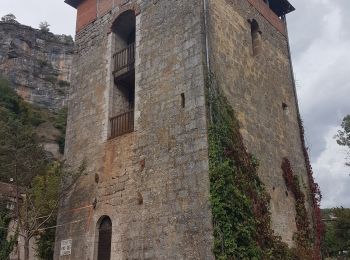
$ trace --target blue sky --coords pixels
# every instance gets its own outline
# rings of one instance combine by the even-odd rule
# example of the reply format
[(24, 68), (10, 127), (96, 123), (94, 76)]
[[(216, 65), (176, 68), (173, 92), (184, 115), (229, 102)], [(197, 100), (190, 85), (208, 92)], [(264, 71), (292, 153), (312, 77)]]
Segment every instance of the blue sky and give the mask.
[[(341, 206), (350, 207), (350, 168), (344, 166), (346, 150), (338, 146), (333, 138), (337, 131), (342, 119), (346, 114), (350, 114), (350, 104), (349, 100), (350, 88), (350, 54), (349, 50), (350, 42), (350, 20), (346, 18), (350, 16), (350, 0), (289, 0), (298, 9), (288, 16), (289, 30), (300, 108), (306, 131), (307, 143), (309, 147), (316, 180), (320, 184), (323, 195), (322, 207), (329, 207)], [(0, 16), (10, 13), (15, 14), (19, 22), (35, 27), (42, 21), (47, 21), (51, 26), (51, 31), (57, 34), (69, 34), (74, 35), (75, 27), (75, 10), (65, 4), (63, 0), (1, 0)]]

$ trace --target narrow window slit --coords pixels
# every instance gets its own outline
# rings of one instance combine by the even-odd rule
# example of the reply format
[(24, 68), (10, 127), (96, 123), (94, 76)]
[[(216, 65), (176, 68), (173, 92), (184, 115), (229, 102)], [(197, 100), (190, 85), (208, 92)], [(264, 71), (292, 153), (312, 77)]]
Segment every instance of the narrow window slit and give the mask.
[(260, 54), (262, 48), (262, 44), (261, 35), (262, 34), (260, 30), (259, 25), (255, 19), (249, 21), (251, 26), (251, 34), (252, 46), (253, 56)]
[(181, 93), (181, 104), (182, 108), (185, 108), (185, 94), (183, 93)]

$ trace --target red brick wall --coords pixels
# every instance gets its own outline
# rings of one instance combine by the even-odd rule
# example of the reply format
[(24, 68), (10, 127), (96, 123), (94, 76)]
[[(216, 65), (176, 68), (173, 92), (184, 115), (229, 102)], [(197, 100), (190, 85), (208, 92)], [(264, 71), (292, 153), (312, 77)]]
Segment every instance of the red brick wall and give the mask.
[(81, 2), (77, 9), (77, 20), (76, 31), (78, 32), (87, 25), (97, 19), (97, 0), (86, 0)]
[(256, 8), (262, 16), (263, 16), (279, 31), (284, 35), (286, 35), (286, 32), (284, 24), (282, 21), (262, 0), (248, 0), (248, 2)]
[(116, 1), (112, 0), (96, 0), (98, 1), (97, 3), (98, 17), (99, 17), (105, 14), (112, 9), (115, 3), (114, 2)]

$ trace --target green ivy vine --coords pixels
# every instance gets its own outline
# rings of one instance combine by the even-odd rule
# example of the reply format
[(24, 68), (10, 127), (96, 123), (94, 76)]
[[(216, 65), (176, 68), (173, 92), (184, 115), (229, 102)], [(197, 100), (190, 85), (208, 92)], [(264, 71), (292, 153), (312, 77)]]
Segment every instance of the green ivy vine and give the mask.
[(207, 99), (209, 110), (209, 158), (210, 188), (214, 233), (214, 253), (217, 260), (235, 259), (296, 259), (292, 252), (286, 244), (282, 242), (280, 237), (275, 236), (270, 224), (271, 220), (269, 205), (270, 198), (258, 176), (257, 172), (258, 164), (256, 159), (246, 151), (239, 129), (239, 123), (231, 106), (216, 85), (215, 77), (211, 74), (207, 81)]

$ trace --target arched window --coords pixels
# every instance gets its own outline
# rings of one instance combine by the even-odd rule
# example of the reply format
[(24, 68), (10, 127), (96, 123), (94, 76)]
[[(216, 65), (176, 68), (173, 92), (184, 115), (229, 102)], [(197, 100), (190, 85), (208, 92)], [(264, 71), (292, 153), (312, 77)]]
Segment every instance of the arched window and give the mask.
[(112, 229), (112, 224), (111, 220), (108, 216), (104, 216), (99, 222), (100, 222), (98, 228), (98, 255), (97, 260), (110, 260), (111, 256), (111, 249)]
[(261, 39), (261, 32), (258, 24), (256, 20), (254, 18), (251, 22), (250, 20), (251, 27), (251, 31), (252, 45), (253, 54), (254, 56), (258, 55), (261, 51), (262, 44)]
[(113, 39), (114, 45), (112, 56), (114, 85), (113, 89), (110, 120), (110, 131), (109, 138), (112, 139), (119, 136), (134, 131), (134, 111), (135, 89), (135, 54), (136, 22), (136, 17), (134, 11), (128, 10), (118, 16), (112, 26)]

